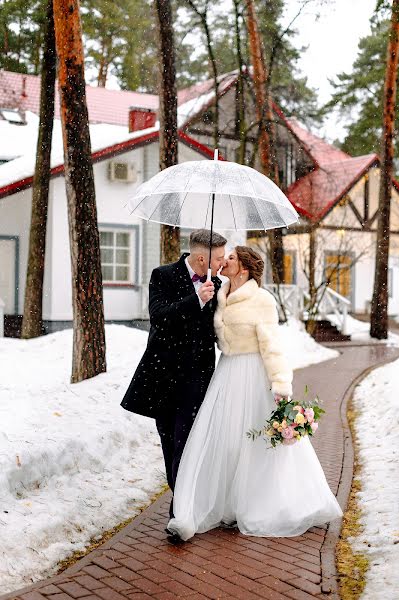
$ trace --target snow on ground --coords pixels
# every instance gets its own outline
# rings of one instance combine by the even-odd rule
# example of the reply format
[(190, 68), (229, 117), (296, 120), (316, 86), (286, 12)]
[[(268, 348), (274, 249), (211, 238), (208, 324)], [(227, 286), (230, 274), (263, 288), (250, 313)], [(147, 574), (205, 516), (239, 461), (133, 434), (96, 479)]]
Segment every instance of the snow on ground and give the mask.
[(68, 330), (29, 341), (8, 339), (0, 339), (0, 591), (7, 592), (40, 579), (56, 570), (56, 564), (74, 551), (83, 549), (91, 539), (136, 513), (164, 483), (162, 454), (154, 421), (125, 411), (119, 405), (135, 367), (143, 352), (148, 337), (145, 332), (113, 325), (106, 327), (108, 373), (78, 384), (69, 384), (72, 347), (72, 331)]
[(337, 357), (340, 353), (335, 350), (322, 346), (315, 341), (306, 331), (303, 323), (295, 319), (291, 318), (288, 322), (281, 326), (281, 331), (283, 335), (284, 347), (291, 365), (296, 369), (303, 368), (307, 366)]
[[(148, 333), (118, 325), (107, 325), (106, 329), (108, 372), (78, 384), (69, 384), (72, 349), (72, 330), (67, 330), (32, 340), (0, 339), (0, 589), (3, 593), (14, 590), (56, 572), (58, 562), (77, 550), (83, 550), (90, 540), (135, 514), (165, 482), (162, 454), (154, 421), (125, 411), (119, 404), (146, 344)], [(337, 352), (319, 346), (296, 321), (291, 320), (281, 328), (292, 366), (296, 368), (335, 357)]]
[[(392, 346), (399, 346), (399, 335), (395, 333), (389, 332), (388, 336), (388, 340), (378, 340), (371, 338), (369, 333), (370, 327), (370, 323), (356, 319), (350, 315), (347, 315), (346, 333), (350, 335), (352, 341), (364, 342), (383, 343)], [(329, 314), (328, 319), (340, 329), (340, 323), (335, 314)]]
[(354, 405), (359, 412), (356, 423), (361, 469), (360, 477), (362, 490), (357, 496), (362, 512), (361, 522), (364, 528), (362, 534), (351, 541), (353, 548), (368, 557), (370, 565), (366, 577), (366, 587), (361, 600), (398, 600), (399, 593), (399, 458), (399, 359), (372, 372), (357, 388), (354, 397)]

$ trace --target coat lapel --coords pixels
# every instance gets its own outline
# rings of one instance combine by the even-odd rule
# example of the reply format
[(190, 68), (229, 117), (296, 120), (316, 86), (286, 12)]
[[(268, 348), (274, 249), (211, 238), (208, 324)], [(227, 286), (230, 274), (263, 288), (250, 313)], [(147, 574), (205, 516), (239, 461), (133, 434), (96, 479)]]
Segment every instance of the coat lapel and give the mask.
[(194, 286), (189, 274), (187, 267), (185, 263), (185, 260), (188, 255), (189, 254), (185, 253), (180, 258), (174, 265), (174, 275), (176, 282), (178, 286), (178, 291), (183, 297), (194, 292)]

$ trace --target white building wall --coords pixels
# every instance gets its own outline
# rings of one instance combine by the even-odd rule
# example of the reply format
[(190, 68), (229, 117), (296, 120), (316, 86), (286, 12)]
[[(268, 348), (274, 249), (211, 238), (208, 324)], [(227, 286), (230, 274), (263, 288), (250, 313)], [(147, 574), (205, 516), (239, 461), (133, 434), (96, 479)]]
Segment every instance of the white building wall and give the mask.
[(31, 214), (31, 188), (13, 195), (0, 199), (0, 236), (16, 236), (18, 240), (19, 253), (18, 268), (19, 274), (17, 288), (17, 295), (18, 297), (17, 310), (20, 314), (23, 310), (28, 251), (30, 222)]
[[(52, 212), (53, 237), (51, 274), (52, 290), (51, 312), (46, 318), (53, 321), (67, 321), (72, 320), (72, 296), (70, 254), (67, 205), (64, 177), (59, 177), (53, 180), (54, 190), (54, 204)], [(100, 228), (109, 229), (136, 230), (138, 237), (138, 250), (142, 233), (142, 220), (131, 216), (125, 207), (128, 197), (143, 180), (143, 149), (140, 148), (124, 154), (114, 160), (134, 163), (138, 176), (137, 182), (130, 184), (112, 181), (108, 178), (108, 168), (109, 160), (102, 161), (94, 165), (94, 171), (96, 191), (97, 213)], [(104, 311), (106, 320), (130, 320), (141, 316), (141, 271), (140, 258), (134, 245), (132, 258), (135, 268), (135, 286), (122, 286), (104, 285)]]

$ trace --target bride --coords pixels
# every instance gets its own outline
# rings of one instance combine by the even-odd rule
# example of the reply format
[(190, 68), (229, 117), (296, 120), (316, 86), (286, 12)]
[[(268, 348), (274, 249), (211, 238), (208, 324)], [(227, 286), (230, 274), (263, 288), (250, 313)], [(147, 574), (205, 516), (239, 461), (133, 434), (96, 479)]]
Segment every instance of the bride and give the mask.
[(292, 395), (292, 371), (284, 357), (281, 345), (276, 304), (272, 295), (259, 286), (264, 264), (259, 254), (247, 247), (238, 246), (229, 255), (222, 273), (230, 279), (218, 292), (218, 306), (214, 320), (218, 343), (222, 354), (187, 441), (180, 464), (174, 492), (174, 517), (168, 523), (168, 531), (183, 540), (219, 526), (236, 526), (244, 534), (255, 536), (298, 536), (311, 527), (323, 524), (342, 515), (340, 507), (327, 482), (321, 466), (307, 436), (293, 445), (267, 449), (263, 439), (251, 440), (245, 434), (251, 428), (261, 428), (275, 406), (275, 400)]

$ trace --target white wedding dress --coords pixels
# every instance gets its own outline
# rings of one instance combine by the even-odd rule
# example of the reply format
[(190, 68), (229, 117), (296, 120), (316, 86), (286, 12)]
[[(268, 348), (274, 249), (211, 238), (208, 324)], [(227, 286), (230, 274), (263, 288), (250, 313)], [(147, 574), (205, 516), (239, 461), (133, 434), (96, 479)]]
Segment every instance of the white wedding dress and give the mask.
[(275, 407), (263, 362), (259, 353), (222, 356), (221, 357), (191, 431), (180, 463), (174, 494), (174, 518), (169, 521), (168, 529), (178, 534), (185, 541), (197, 533), (201, 533), (225, 524), (237, 523), (238, 528), (243, 534), (268, 537), (297, 536), (313, 526), (321, 525), (343, 515), (339, 505), (330, 489), (319, 461), (308, 438), (290, 446), (268, 447), (262, 437), (253, 442), (245, 433), (252, 428), (260, 429)]

